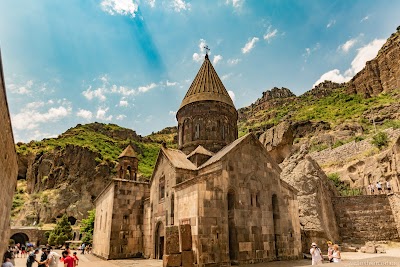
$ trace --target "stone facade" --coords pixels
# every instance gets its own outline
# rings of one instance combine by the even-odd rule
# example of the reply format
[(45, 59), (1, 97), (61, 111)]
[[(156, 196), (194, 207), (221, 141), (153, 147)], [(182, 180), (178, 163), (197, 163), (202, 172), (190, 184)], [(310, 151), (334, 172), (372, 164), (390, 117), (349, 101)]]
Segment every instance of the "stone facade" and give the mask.
[(10, 232), (10, 239), (14, 239), (15, 243), (26, 244), (26, 242), (32, 243), (33, 244), (37, 246), (42, 245), (44, 245), (48, 243), (45, 234), (48, 230), (41, 229), (37, 227), (26, 227), (20, 226), (22, 227), (12, 226)]
[(347, 197), (337, 197), (333, 198), (333, 203), (341, 237), (343, 242), (350, 243), (363, 244), (368, 241), (374, 241), (387, 240), (398, 241), (400, 240), (396, 222), (394, 215), (398, 216), (391, 208), (388, 197), (385, 193), (380, 195), (371, 195)]
[[(295, 259), (301, 257), (301, 242), (297, 198), (297, 190), (279, 178), (281, 170), (260, 141), (251, 133), (237, 139), (237, 113), (232, 101), (206, 55), (205, 60), (187, 93), (177, 113), (179, 150), (162, 146), (149, 184), (120, 179), (115, 179), (99, 197), (96, 202), (96, 218), (93, 249), (94, 253), (108, 259), (133, 256), (138, 252), (143, 252), (144, 256), (164, 260), (164, 266), (215, 266), (268, 261), (279, 259)], [(124, 240), (133, 236), (132, 242)], [(127, 195), (127, 191), (135, 192)]]
[(0, 218), (0, 256), (2, 257), (3, 254), (8, 245), (9, 238), (10, 218), (10, 214), (13, 196), (16, 184), (18, 171), (17, 158), (14, 143), (14, 141), (11, 123), (6, 94), (4, 76), (1, 58), (1, 52), (0, 54), (0, 128), (1, 129), (0, 136), (0, 149), (1, 153), (0, 160)]

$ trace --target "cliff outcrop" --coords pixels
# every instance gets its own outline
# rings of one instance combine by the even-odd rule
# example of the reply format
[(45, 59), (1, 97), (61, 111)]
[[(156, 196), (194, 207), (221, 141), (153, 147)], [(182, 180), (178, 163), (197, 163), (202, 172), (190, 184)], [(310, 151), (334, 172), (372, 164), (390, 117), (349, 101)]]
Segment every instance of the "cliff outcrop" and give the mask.
[(353, 94), (359, 94), (365, 97), (375, 96), (382, 92), (390, 92), (394, 90), (398, 90), (400, 87), (400, 26), (399, 26), (396, 33), (394, 33), (388, 38), (386, 42), (380, 50), (376, 58), (366, 63), (366, 66), (347, 83), (348, 93)]

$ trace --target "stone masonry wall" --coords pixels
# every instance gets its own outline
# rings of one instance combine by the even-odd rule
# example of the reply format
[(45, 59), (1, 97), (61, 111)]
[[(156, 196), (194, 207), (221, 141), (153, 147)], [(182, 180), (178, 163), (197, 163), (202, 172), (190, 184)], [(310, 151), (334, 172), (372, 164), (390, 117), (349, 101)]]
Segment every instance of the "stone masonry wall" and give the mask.
[(2, 257), (6, 247), (7, 247), (9, 238), (10, 218), (10, 213), (12, 202), (12, 200), (16, 184), (18, 169), (16, 151), (15, 151), (13, 135), (9, 112), (6, 95), (5, 85), (1, 60), (1, 53), (0, 56), (0, 130), (0, 175), (0, 219), (0, 257)]
[(394, 215), (394, 219), (396, 223), (397, 229), (400, 238), (400, 194), (398, 191), (397, 193), (389, 194), (388, 197), (392, 211), (393, 215)]
[(399, 234), (397, 230), (395, 219), (386, 193), (381, 195), (370, 195), (346, 197), (334, 197), (333, 200), (334, 208), (339, 227), (340, 236), (342, 237), (343, 242), (350, 243), (363, 243), (367, 241), (392, 240), (399, 240)]

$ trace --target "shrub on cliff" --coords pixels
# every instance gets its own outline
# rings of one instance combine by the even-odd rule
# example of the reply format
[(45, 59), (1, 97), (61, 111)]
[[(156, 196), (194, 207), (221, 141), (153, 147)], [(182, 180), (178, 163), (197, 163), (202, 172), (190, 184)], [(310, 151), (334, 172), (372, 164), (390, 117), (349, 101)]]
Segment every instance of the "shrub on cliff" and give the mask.
[(389, 141), (389, 140), (388, 136), (386, 132), (380, 132), (378, 133), (372, 137), (372, 139), (371, 143), (377, 147), (378, 149), (382, 149), (382, 148), (387, 146)]
[(65, 213), (57, 222), (57, 223), (54, 229), (50, 232), (49, 236), (48, 241), (49, 244), (54, 246), (55, 245), (62, 246), (67, 240), (71, 240), (73, 236), (72, 229), (70, 222), (68, 221), (68, 217)]

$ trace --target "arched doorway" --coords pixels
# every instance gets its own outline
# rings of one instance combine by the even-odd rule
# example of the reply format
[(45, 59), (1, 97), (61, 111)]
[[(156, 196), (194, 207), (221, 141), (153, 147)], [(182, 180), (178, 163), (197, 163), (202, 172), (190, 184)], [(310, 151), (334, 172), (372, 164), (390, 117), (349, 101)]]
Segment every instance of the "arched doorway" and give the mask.
[(22, 245), (23, 243), (24, 245), (29, 242), (29, 237), (24, 233), (16, 233), (14, 234), (9, 238), (15, 241), (15, 245), (16, 244), (18, 243)]
[(164, 250), (164, 226), (162, 222), (161, 221), (157, 223), (155, 233), (155, 244), (154, 255), (155, 259), (161, 259), (163, 258)]
[(227, 199), (228, 203), (228, 218), (229, 238), (229, 255), (231, 263), (235, 263), (238, 259), (238, 253), (239, 249), (237, 239), (237, 233), (235, 223), (234, 213), (235, 205), (235, 192), (231, 189), (228, 193)]
[(70, 217), (69, 215), (68, 220), (71, 225), (75, 225), (75, 224), (77, 220), (75, 217), (71, 216)]
[(279, 258), (279, 254), (280, 230), (280, 217), (279, 210), (278, 199), (276, 194), (273, 194), (272, 197), (272, 207), (273, 215), (274, 235), (274, 243), (275, 255), (277, 259)]

